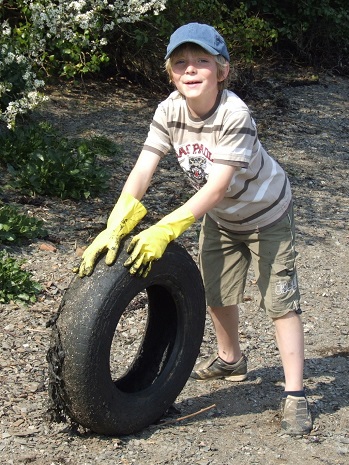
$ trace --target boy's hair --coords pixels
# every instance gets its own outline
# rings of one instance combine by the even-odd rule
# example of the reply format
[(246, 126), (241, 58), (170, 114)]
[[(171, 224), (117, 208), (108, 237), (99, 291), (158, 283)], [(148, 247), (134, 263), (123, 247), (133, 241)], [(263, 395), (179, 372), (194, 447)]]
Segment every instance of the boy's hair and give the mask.
[[(172, 83), (172, 60), (185, 51), (190, 51), (194, 53), (204, 52), (206, 54), (210, 54), (200, 46), (194, 43), (184, 43), (184, 44), (176, 48), (172, 53), (170, 57), (166, 60), (165, 64), (165, 68), (167, 72), (169, 77), (170, 83)], [(228, 61), (221, 55), (211, 55), (215, 58), (217, 65), (217, 78), (221, 79), (226, 72), (226, 68), (230, 66)], [(222, 81), (218, 83), (218, 89), (221, 90), (228, 88), (231, 78), (231, 69), (227, 77)]]

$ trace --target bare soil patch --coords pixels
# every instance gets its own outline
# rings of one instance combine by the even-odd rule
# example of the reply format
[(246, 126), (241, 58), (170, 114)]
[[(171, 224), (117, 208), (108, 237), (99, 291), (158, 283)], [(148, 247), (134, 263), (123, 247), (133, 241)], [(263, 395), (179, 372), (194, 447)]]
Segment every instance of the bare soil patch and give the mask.
[[(164, 418), (166, 425), (153, 425), (138, 434), (119, 438), (105, 437), (80, 429), (72, 429), (69, 424), (47, 422), (45, 414), (47, 407), (47, 354), (51, 330), (45, 325), (56, 313), (64, 291), (71, 280), (73, 266), (78, 262), (81, 251), (101, 229), (142, 146), (156, 105), (164, 97), (145, 96), (140, 89), (130, 87), (118, 88), (112, 85), (92, 84), (77, 88), (62, 86), (51, 89), (49, 102), (35, 116), (51, 120), (70, 135), (104, 135), (122, 145), (122, 164), (109, 163), (110, 189), (104, 197), (78, 202), (44, 198), (29, 199), (14, 194), (7, 199), (20, 205), (24, 212), (45, 220), (50, 235), (48, 241), (35, 241), (22, 247), (11, 248), (11, 252), (27, 260), (26, 267), (45, 288), (36, 305), (25, 307), (14, 303), (0, 306), (0, 463), (7, 464), (34, 463), (38, 465), (63, 465), (68, 464), (177, 465), (279, 464), (347, 464), (349, 460), (349, 328), (347, 312), (349, 301), (349, 233), (348, 229), (349, 207), (348, 79), (323, 74), (317, 83), (300, 74), (297, 79), (271, 78), (261, 81), (245, 99), (253, 111), (263, 144), (288, 172), (294, 191), (297, 232), (298, 261), (306, 342), (305, 383), (314, 419), (314, 431), (307, 437), (291, 438), (280, 433), (279, 403), (282, 392), (283, 375), (271, 323), (256, 304), (257, 291), (251, 274), (242, 308), (240, 333), (243, 348), (248, 357), (250, 376), (246, 382), (235, 384), (222, 380), (206, 382), (189, 381), (175, 403), (175, 409)], [(184, 201), (191, 192), (173, 157), (168, 156), (161, 165), (144, 200), (149, 212), (143, 223), (148, 226)], [(196, 261), (198, 223), (179, 239)], [(208, 319), (200, 356), (208, 356), (215, 348), (215, 338)]]

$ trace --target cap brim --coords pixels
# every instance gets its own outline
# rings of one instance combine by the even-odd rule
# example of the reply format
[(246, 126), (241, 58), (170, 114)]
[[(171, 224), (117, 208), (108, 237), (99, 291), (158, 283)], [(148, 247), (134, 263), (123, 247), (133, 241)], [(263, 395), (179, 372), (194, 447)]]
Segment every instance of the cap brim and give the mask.
[(175, 49), (179, 47), (181, 45), (185, 43), (194, 43), (200, 46), (209, 53), (216, 56), (220, 54), (215, 50), (215, 49), (200, 41), (196, 40), (187, 40), (189, 39), (179, 42), (168, 51), (165, 57), (165, 60), (168, 59)]

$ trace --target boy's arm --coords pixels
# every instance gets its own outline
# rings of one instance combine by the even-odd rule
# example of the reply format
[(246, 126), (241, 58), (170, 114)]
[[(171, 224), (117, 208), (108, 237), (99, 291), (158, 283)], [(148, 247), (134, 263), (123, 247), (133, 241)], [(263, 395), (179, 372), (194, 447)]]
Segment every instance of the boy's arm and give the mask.
[(186, 207), (192, 212), (196, 219), (203, 217), (205, 213), (206, 213), (216, 206), (224, 197), (227, 190), (230, 184), (236, 169), (236, 167), (229, 165), (214, 163), (212, 166), (207, 183), (186, 202)]
[(127, 251), (131, 254), (129, 258), (124, 265), (130, 267), (131, 274), (138, 274), (145, 277), (149, 272), (151, 268), (152, 261), (159, 259), (164, 252), (169, 242), (175, 239), (181, 234), (197, 219), (201, 217), (210, 210), (222, 200), (230, 184), (235, 171), (235, 167), (221, 164), (213, 164), (207, 183), (182, 206), (162, 219), (154, 225), (138, 234), (133, 238)]
[(123, 187), (122, 192), (126, 192), (130, 194), (137, 199), (141, 200), (148, 188), (152, 179), (154, 173), (161, 159), (160, 156), (153, 153), (147, 152), (142, 151), (138, 158)]

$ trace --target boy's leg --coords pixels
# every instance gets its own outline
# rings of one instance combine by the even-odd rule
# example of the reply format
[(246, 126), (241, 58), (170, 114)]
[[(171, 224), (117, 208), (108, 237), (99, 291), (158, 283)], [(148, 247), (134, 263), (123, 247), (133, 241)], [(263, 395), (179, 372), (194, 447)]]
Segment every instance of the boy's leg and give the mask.
[(293, 311), (291, 311), (282, 317), (274, 319), (276, 334), (276, 338), (284, 371), (285, 381), (285, 391), (303, 391), (303, 385), (304, 353), (304, 338), (303, 327), (300, 316)]
[(192, 372), (191, 377), (198, 380), (224, 378), (233, 381), (241, 381), (247, 378), (247, 360), (240, 350), (238, 329), (239, 325), (239, 309), (237, 303), (242, 302), (247, 273), (250, 262), (250, 252), (244, 243), (238, 238), (234, 240), (230, 232), (222, 229), (211, 219), (206, 215), (203, 220), (199, 243), (200, 252), (199, 259), (200, 268), (204, 283), (208, 308), (216, 333), (218, 348), (218, 355), (216, 351), (211, 357), (197, 364)]
[(237, 305), (233, 305), (225, 307), (208, 307), (209, 311), (216, 333), (218, 348), (218, 354), (216, 353), (196, 365), (190, 377), (197, 380), (203, 380), (219, 378), (224, 378), (230, 381), (244, 381), (247, 377), (247, 362), (246, 358), (241, 352), (239, 342), (238, 326), (239, 324), (239, 309)]
[(284, 371), (285, 381), (285, 389), (284, 396), (281, 403), (282, 417), (281, 426), (284, 432), (291, 435), (299, 435), (308, 434), (312, 428), (312, 420), (308, 402), (305, 395), (303, 381), (304, 357), (304, 336), (303, 327), (300, 316), (292, 311), (281, 317), (274, 320), (276, 332), (276, 337), (279, 350)]
[(239, 342), (239, 335), (238, 331), (239, 323), (239, 309), (237, 305), (233, 305), (225, 307), (207, 307), (212, 320), (216, 333), (219, 357), (227, 363), (231, 364), (236, 362), (240, 359), (242, 355)]
[(303, 326), (299, 315), (301, 311), (299, 303), (300, 299), (295, 262), (296, 257), (294, 241), (294, 224), (292, 210), (291, 208), (287, 215), (279, 222), (267, 230), (260, 232), (259, 236), (257, 241), (249, 243), (257, 281), (261, 296), (261, 305), (273, 320), (275, 325), (277, 343), (279, 348), (285, 379), (285, 390), (281, 405), (282, 413), (282, 420), (281, 425), (285, 433), (293, 435), (309, 433), (313, 427), (308, 403), (304, 393), (303, 380), (304, 358), (304, 337)]
[(252, 260), (261, 297), (261, 305), (265, 310), (268, 316), (274, 320), (277, 342), (284, 371), (285, 381), (285, 391), (303, 391), (304, 347), (304, 337), (303, 326), (299, 315), (301, 312), (299, 303), (300, 299), (296, 267), (296, 257), (294, 235), (294, 224), (292, 208), (287, 215), (278, 223), (258, 235), (258, 240), (249, 242), (249, 247), (252, 253)]

